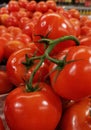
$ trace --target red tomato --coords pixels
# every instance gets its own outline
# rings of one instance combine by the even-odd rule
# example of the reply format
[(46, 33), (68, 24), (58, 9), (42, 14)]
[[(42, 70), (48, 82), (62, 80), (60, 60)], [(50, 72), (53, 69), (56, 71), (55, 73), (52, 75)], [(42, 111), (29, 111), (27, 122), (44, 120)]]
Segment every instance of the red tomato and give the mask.
[(22, 30), (18, 27), (17, 27), (12, 26), (8, 27), (8, 32), (15, 38), (20, 34), (22, 33)]
[(0, 94), (4, 94), (10, 92), (13, 88), (13, 86), (11, 82), (10, 82), (6, 71), (2, 70), (0, 70)]
[(4, 52), (5, 50), (4, 55), (7, 60), (11, 54), (14, 53), (14, 52), (26, 47), (25, 43), (22, 42), (17, 40), (10, 40), (12, 41), (8, 41), (4, 48)]
[[(21, 63), (27, 61), (25, 60), (25, 56), (26, 54), (30, 57), (32, 57), (34, 54), (35, 52), (36, 54), (37, 48), (33, 43), (30, 48), (25, 48), (18, 51), (12, 54), (9, 58), (7, 62), (7, 66), (6, 64), (7, 68), (7, 71), (8, 75), (11, 82), (16, 86), (18, 86), (20, 84), (24, 83), (25, 77), (28, 70), (27, 71), (27, 67), (24, 67), (26, 66)], [(9, 76), (9, 75), (13, 75), (11, 76)]]
[(91, 108), (91, 98), (87, 98), (85, 99), (84, 99), (76, 103), (75, 103), (65, 111), (62, 119), (60, 125), (60, 129), (58, 130), (90, 130), (91, 128), (91, 114), (90, 116)]
[(26, 8), (28, 3), (28, 0), (18, 0), (18, 1), (20, 8)]
[(70, 15), (74, 18), (80, 19), (80, 13), (78, 9), (72, 8), (73, 9), (69, 9), (68, 11)]
[(26, 44), (27, 45), (28, 43), (29, 45), (32, 40), (30, 36), (26, 34), (23, 33), (19, 34), (16, 38), (16, 40), (20, 41)]
[(18, 25), (18, 19), (14, 16), (10, 16), (10, 14), (6, 20), (4, 25), (8, 27), (10, 26), (14, 26), (17, 27)]
[(5, 130), (2, 119), (1, 118), (0, 116), (0, 130)]
[[(47, 37), (51, 39), (55, 39), (66, 35), (75, 35), (75, 31), (72, 24), (70, 22), (67, 18), (62, 15), (58, 15), (57, 13), (49, 13), (42, 15), (42, 16), (38, 21), (36, 25), (34, 26), (33, 37), (33, 41), (36, 42), (37, 42), (36, 45), (40, 48), (41, 52), (45, 53), (44, 52), (45, 48), (44, 44), (40, 43), (38, 43), (39, 38), (40, 40), (40, 36), (35, 36), (38, 35), (43, 35), (41, 36), (46, 37), (46, 35), (48, 35)], [(58, 53), (60, 51), (61, 51), (70, 46), (75, 45), (73, 41), (69, 40), (70, 41), (61, 42), (60, 44), (56, 45), (56, 46), (51, 53), (52, 55)]]
[(6, 99), (5, 104), (4, 110), (5, 116), (5, 118), (10, 129), (15, 130), (55, 130), (56, 127), (61, 117), (62, 111), (62, 107), (60, 99), (52, 90), (51, 87), (44, 83), (39, 83), (38, 85), (40, 89), (40, 90), (32, 92), (26, 92), (25, 87), (26, 86), (19, 87), (15, 89), (10, 93), (9, 94)]
[(90, 33), (88, 32), (91, 32), (91, 28), (85, 25), (83, 26), (82, 26), (80, 30), (81, 30), (81, 33), (80, 34), (84, 36), (86, 36)]
[(47, 12), (48, 8), (46, 3), (47, 2), (42, 1), (38, 2), (36, 7), (36, 11), (39, 11), (43, 13)]
[(3, 33), (1, 39), (4, 37), (6, 39), (8, 40), (6, 41), (14, 40), (14, 37), (11, 33), (7, 32), (5, 33)]
[(55, 2), (56, 1), (51, 0), (47, 0), (46, 3), (48, 9), (53, 9), (51, 10), (56, 11), (57, 10), (57, 6)]
[[(50, 67), (49, 71), (53, 73), (50, 74), (51, 81), (53, 88), (57, 94), (58, 94), (63, 97), (67, 99), (74, 100), (78, 100), (84, 97), (91, 95), (91, 81), (90, 77), (91, 73), (91, 64), (90, 60), (91, 56), (91, 48), (86, 46), (80, 46), (76, 47), (71, 47), (67, 53), (66, 54), (64, 53), (59, 54), (59, 56), (55, 58), (63, 60), (61, 59), (66, 56), (66, 61), (64, 60), (54, 72), (52, 72), (55, 68), (57, 65), (53, 63), (50, 66)], [(69, 63), (67, 65), (67, 62), (71, 62)]]
[(11, 12), (15, 11), (19, 11), (20, 7), (18, 3), (18, 1), (10, 1), (8, 4), (8, 10)]
[(26, 9), (27, 7), (27, 11), (28, 10), (32, 12), (35, 12), (36, 10), (37, 2), (35, 0), (31, 0), (27, 5)]

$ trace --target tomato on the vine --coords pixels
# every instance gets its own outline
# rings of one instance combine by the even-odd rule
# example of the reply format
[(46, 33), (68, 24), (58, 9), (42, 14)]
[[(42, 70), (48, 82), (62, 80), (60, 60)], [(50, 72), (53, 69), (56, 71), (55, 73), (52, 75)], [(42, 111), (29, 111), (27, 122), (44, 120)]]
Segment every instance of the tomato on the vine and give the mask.
[(26, 86), (24, 86), (18, 87), (11, 92), (7, 97), (5, 101), (5, 105), (4, 110), (5, 118), (10, 129), (15, 130), (55, 130), (55, 129), (58, 124), (62, 114), (62, 106), (60, 98), (54, 92), (49, 85), (48, 85), (44, 83), (39, 83), (38, 85), (39, 89), (32, 92), (27, 92), (26, 90)]
[[(33, 38), (33, 41), (37, 43), (36, 44), (42, 52), (43, 53), (45, 49), (45, 47), (43, 43), (38, 43), (38, 40), (42, 37), (53, 39), (59, 38), (59, 37), (67, 35), (75, 35), (76, 33), (73, 27), (73, 26), (67, 18), (62, 15), (58, 15), (57, 13), (49, 13), (42, 15), (35, 26), (34, 27), (33, 36), (32, 34)], [(60, 51), (61, 51), (70, 46), (75, 45), (73, 41), (69, 40), (68, 40), (64, 42), (59, 43), (61, 44), (56, 45), (54, 49), (53, 49), (51, 53), (53, 55), (54, 53), (54, 55)]]
[(86, 46), (80, 46), (76, 47), (71, 47), (68, 51), (67, 53), (63, 53), (63, 52), (58, 55), (60, 56), (56, 56), (56, 58), (62, 60), (57, 68), (57, 65), (53, 63), (51, 63), (49, 70), (51, 73), (50, 72), (50, 77), (53, 88), (57, 94), (58, 94), (63, 97), (67, 99), (74, 100), (78, 100), (83, 98), (84, 97), (91, 95), (91, 78), (90, 80), (91, 72), (91, 60), (90, 62), (91, 56), (91, 48)]

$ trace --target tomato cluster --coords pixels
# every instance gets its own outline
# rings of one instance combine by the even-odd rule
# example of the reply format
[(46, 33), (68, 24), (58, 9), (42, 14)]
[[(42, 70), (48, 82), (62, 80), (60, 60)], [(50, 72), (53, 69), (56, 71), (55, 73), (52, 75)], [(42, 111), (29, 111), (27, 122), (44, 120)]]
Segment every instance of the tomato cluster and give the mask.
[[(33, 0), (32, 1), (22, 0), (16, 1), (11, 1), (4, 7), (0, 7), (0, 96), (8, 94), (5, 100), (3, 111), (4, 117), (5, 117), (4, 122), (6, 122), (10, 130), (90, 130), (91, 128), (91, 69), (91, 20), (86, 16), (81, 16), (79, 11), (77, 9), (73, 9), (65, 10), (62, 6), (57, 6), (55, 2), (51, 0), (37, 2)], [(4, 125), (0, 116), (0, 130), (4, 130)]]

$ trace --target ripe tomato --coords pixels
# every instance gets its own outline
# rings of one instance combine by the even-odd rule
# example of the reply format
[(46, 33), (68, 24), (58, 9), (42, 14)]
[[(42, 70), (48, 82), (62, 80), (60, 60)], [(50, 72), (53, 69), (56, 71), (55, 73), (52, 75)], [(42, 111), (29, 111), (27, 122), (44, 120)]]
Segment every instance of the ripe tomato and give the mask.
[(47, 12), (48, 8), (46, 4), (47, 3), (43, 1), (39, 1), (41, 2), (38, 2), (36, 7), (36, 11), (39, 11), (43, 13)]
[(0, 116), (0, 130), (5, 130), (2, 119), (1, 118)]
[(34, 0), (33, 0), (28, 3), (26, 8), (28, 8), (26, 9), (32, 12), (35, 12), (36, 10), (37, 2)]
[(8, 4), (8, 8), (9, 12), (18, 11), (19, 11), (20, 7), (19, 6), (18, 1), (10, 1)]
[[(8, 74), (10, 80), (15, 86), (19, 86), (18, 85), (23, 83), (24, 85), (25, 75), (27, 72), (27, 67), (21, 63), (27, 61), (25, 60), (25, 56), (26, 54), (30, 57), (31, 57), (35, 54), (33, 53), (37, 53), (37, 47), (32, 44), (31, 47), (22, 49), (12, 54), (9, 58), (7, 62), (6, 69), (7, 67), (7, 74)], [(9, 75), (13, 75), (11, 76), (9, 76)]]
[(91, 113), (90, 115), (91, 111), (91, 98), (85, 98), (87, 99), (82, 99), (82, 100), (76, 103), (75, 103), (65, 111), (61, 122), (60, 125), (60, 129), (58, 130), (90, 130), (91, 128)]
[(8, 32), (7, 31), (7, 27), (3, 26), (5, 25), (0, 25), (0, 36), (4, 33)]
[[(57, 13), (49, 13), (42, 15), (42, 16), (38, 21), (36, 25), (34, 26), (33, 37), (33, 41), (37, 43), (35, 44), (40, 48), (41, 52), (45, 53), (44, 52), (45, 48), (44, 44), (40, 43), (38, 43), (38, 41), (40, 38), (40, 36), (35, 36), (38, 35), (43, 35), (41, 36), (46, 37), (46, 35), (48, 35), (47, 37), (51, 39), (55, 39), (61, 37), (61, 36), (70, 35), (75, 35), (75, 31), (72, 24), (70, 22), (67, 18), (62, 15), (58, 15)], [(73, 41), (69, 40), (67, 41), (59, 43), (61, 44), (56, 45), (56, 46), (51, 53), (51, 55), (58, 53), (60, 51), (61, 51), (70, 46), (75, 45)]]
[(4, 94), (10, 92), (12, 90), (13, 86), (11, 82), (10, 82), (6, 71), (2, 70), (0, 70), (0, 94)]
[(1, 63), (4, 57), (4, 49), (1, 45), (0, 47), (0, 63)]
[(55, 11), (57, 10), (57, 6), (55, 2), (56, 1), (51, 0), (47, 0), (49, 1), (46, 1), (46, 4), (48, 9), (53, 9), (51, 10)]
[[(57, 57), (55, 58), (63, 60), (61, 59), (66, 56), (66, 60), (64, 60), (54, 72), (50, 74), (50, 77), (53, 88), (57, 94), (58, 94), (63, 97), (67, 99), (74, 100), (78, 100), (84, 97), (91, 95), (91, 81), (90, 77), (91, 73), (91, 64), (90, 60), (91, 56), (91, 48), (86, 46), (79, 46), (77, 47), (71, 47), (67, 53), (66, 54), (62, 53)], [(49, 71), (52, 72), (57, 65), (53, 63), (50, 66)], [(67, 63), (68, 62), (70, 63)]]
[(68, 10), (69, 13), (73, 18), (80, 19), (80, 14), (79, 10), (78, 10), (74, 8)]
[(5, 116), (5, 118), (10, 129), (13, 130), (55, 130), (56, 127), (61, 117), (62, 111), (62, 105), (59, 97), (52, 91), (51, 87), (44, 83), (39, 83), (38, 85), (40, 88), (40, 90), (32, 92), (26, 92), (25, 87), (26, 86), (19, 87), (15, 89), (10, 93), (9, 94), (6, 99), (5, 104), (4, 110)]
[(17, 40), (10, 40), (12, 41), (8, 41), (4, 48), (4, 56), (7, 60), (8, 59), (10, 55), (14, 52), (26, 47), (25, 43), (22, 42)]

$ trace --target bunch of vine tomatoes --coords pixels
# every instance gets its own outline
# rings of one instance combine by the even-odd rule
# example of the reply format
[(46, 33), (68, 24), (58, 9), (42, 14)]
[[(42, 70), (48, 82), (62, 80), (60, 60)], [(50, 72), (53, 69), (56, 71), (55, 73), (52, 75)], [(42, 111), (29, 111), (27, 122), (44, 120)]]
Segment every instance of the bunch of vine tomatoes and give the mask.
[[(36, 1), (19, 0), (17, 1), (11, 1), (4, 7), (0, 7), (0, 96), (7, 94), (4, 104), (3, 109), (4, 119), (7, 125), (9, 130), (91, 130), (91, 19), (86, 16), (81, 16), (79, 11), (76, 9), (72, 9), (66, 10), (61, 6), (56, 5), (56, 3), (52, 0), (36, 2)], [(5, 130), (6, 128), (1, 116), (0, 117), (0, 130)]]

